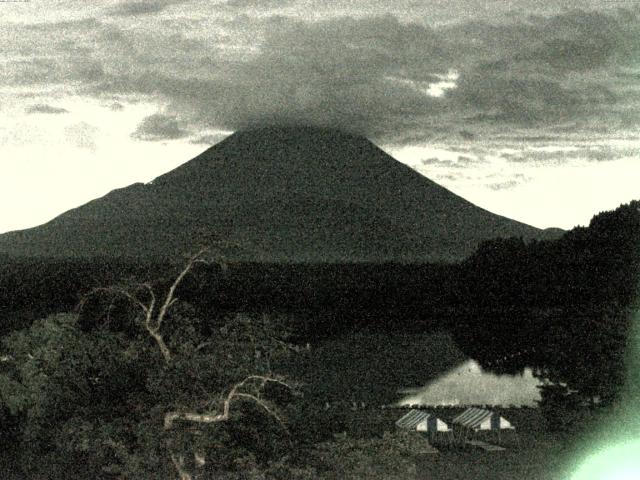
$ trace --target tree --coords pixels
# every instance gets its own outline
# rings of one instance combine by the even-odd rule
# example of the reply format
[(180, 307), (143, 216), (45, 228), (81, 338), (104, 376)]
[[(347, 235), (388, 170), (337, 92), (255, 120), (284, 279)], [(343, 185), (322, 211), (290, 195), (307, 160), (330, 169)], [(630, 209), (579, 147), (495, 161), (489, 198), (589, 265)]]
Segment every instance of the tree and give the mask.
[(31, 455), (44, 455), (64, 470), (79, 459), (102, 475), (116, 475), (120, 478), (169, 478), (176, 473), (181, 480), (193, 479), (195, 473), (209, 469), (230, 468), (240, 458), (256, 457), (233, 438), (244, 428), (242, 435), (252, 435), (251, 429), (242, 424), (241, 418), (250, 418), (264, 431), (273, 432), (275, 449), (288, 443), (286, 422), (275, 400), (285, 398), (298, 386), (270, 369), (276, 356), (293, 354), (299, 349), (288, 342), (288, 332), (283, 323), (266, 316), (252, 317), (237, 315), (227, 320), (210, 334), (188, 305), (178, 303), (176, 293), (184, 278), (206, 259), (204, 250), (192, 256), (162, 296), (151, 283), (122, 285), (92, 290), (84, 299), (99, 295), (127, 299), (138, 313), (134, 331), (117, 331), (100, 324), (92, 331), (81, 330), (76, 314), (52, 316), (34, 323), (30, 328), (12, 334), (4, 339), (3, 350), (9, 361), (0, 376), (0, 399), (21, 425), (21, 441), (32, 445)]
[(600, 405), (612, 404), (622, 389), (626, 373), (625, 359), (631, 324), (631, 316), (640, 298), (640, 202), (633, 201), (610, 212), (604, 212), (594, 216), (588, 227), (576, 227), (557, 240), (525, 243), (517, 239), (492, 240), (481, 245), (477, 252), (461, 264), (460, 281), (465, 317), (453, 327), (455, 338), (465, 352), (493, 370), (498, 363), (501, 372), (515, 371), (526, 366), (533, 367), (540, 378), (552, 383), (543, 389), (543, 406), (550, 406), (545, 411), (552, 412), (562, 402), (571, 410), (599, 400)]

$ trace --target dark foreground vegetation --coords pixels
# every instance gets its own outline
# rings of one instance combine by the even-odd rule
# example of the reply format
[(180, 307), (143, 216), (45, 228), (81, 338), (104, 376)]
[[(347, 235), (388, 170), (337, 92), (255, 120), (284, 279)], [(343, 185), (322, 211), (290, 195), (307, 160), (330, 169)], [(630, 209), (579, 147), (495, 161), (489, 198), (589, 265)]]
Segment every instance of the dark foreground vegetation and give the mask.
[[(624, 383), (626, 350), (632, 310), (636, 307), (640, 269), (640, 202), (595, 216), (588, 228), (576, 228), (555, 241), (525, 242), (515, 239), (486, 242), (471, 258), (457, 265), (223, 265), (208, 251), (182, 263), (151, 261), (48, 261), (41, 259), (6, 259), (0, 266), (2, 345), (0, 368), (0, 413), (6, 468), (17, 478), (405, 478), (549, 478), (551, 453), (568, 448), (570, 437), (600, 411), (613, 406)], [(394, 433), (392, 413), (378, 407), (391, 401), (396, 386), (416, 385), (422, 375), (438, 375), (466, 357), (476, 358), (486, 369), (513, 374), (529, 366), (546, 381), (540, 408), (511, 412), (527, 440), (492, 463), (474, 451), (444, 451), (435, 458), (420, 452), (419, 442)], [(340, 397), (366, 404), (367, 415), (323, 407)], [(460, 351), (425, 333), (445, 330), (455, 339)]]

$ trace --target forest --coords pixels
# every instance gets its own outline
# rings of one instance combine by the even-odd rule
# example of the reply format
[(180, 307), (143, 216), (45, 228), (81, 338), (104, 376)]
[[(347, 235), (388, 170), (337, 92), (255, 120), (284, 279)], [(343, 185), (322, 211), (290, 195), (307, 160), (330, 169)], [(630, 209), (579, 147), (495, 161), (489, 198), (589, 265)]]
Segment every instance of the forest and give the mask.
[[(215, 472), (235, 472), (249, 478), (315, 478), (319, 471), (332, 471), (331, 458), (341, 448), (333, 434), (342, 430), (338, 418), (324, 414), (317, 404), (322, 398), (322, 385), (305, 384), (276, 369), (312, 352), (315, 342), (364, 331), (390, 336), (445, 331), (453, 337), (463, 353), (496, 373), (516, 373), (528, 366), (549, 384), (543, 389), (540, 412), (555, 420), (561, 407), (566, 412), (585, 404), (603, 409), (614, 404), (624, 386), (632, 313), (638, 308), (640, 268), (640, 202), (636, 201), (594, 216), (588, 227), (576, 227), (557, 240), (527, 241), (515, 238), (486, 241), (472, 256), (457, 264), (226, 264), (210, 248), (192, 252), (183, 259), (125, 259), (57, 260), (7, 257), (0, 259), (0, 331), (2, 335), (0, 398), (3, 445), (13, 445), (13, 468), (30, 478), (63, 478), (79, 468), (90, 478), (217, 478)], [(46, 465), (51, 477), (37, 477), (40, 466)], [(387, 439), (398, 450), (409, 447)], [(375, 451), (376, 439), (366, 447)]]

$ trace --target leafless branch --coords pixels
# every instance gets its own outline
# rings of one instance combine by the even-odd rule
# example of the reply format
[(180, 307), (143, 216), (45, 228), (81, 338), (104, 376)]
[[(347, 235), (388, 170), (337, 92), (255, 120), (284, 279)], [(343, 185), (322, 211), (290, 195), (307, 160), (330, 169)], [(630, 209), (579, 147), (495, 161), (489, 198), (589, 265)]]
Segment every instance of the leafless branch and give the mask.
[(171, 429), (175, 420), (182, 420), (200, 423), (205, 423), (207, 424), (225, 421), (229, 418), (222, 414), (212, 413), (177, 412), (169, 412), (165, 414), (164, 421), (164, 428), (167, 430)]
[(177, 471), (179, 476), (179, 480), (192, 480), (192, 476), (189, 472), (185, 470), (184, 465), (184, 456), (180, 455), (171, 454), (171, 459)]
[(195, 351), (197, 352), (213, 344), (213, 342), (203, 342), (196, 346)]
[(162, 325), (165, 316), (169, 308), (174, 304), (177, 299), (175, 297), (175, 292), (177, 288), (187, 274), (193, 267), (195, 263), (206, 263), (206, 260), (201, 257), (209, 250), (207, 248), (203, 248), (189, 259), (186, 265), (176, 278), (170, 288), (161, 307), (157, 317), (156, 318), (156, 330), (159, 330)]
[[(149, 334), (156, 342), (163, 356), (165, 362), (169, 363), (172, 357), (171, 352), (167, 345), (161, 332), (161, 328), (168, 310), (174, 305), (177, 300), (175, 293), (177, 288), (185, 277), (196, 263), (206, 263), (206, 260), (202, 257), (209, 249), (203, 248), (189, 259), (185, 266), (175, 279), (166, 295), (158, 313), (156, 315), (156, 307), (157, 299), (152, 286), (148, 283), (137, 284), (129, 287), (101, 287), (93, 289), (83, 297), (79, 305), (79, 311), (82, 311), (82, 309), (90, 297), (99, 293), (107, 293), (113, 295), (119, 295), (126, 298), (140, 309), (144, 315), (143, 325)], [(135, 293), (140, 290), (145, 290), (148, 297), (148, 303), (144, 303)]]
[[(239, 398), (247, 398), (253, 400), (266, 410), (268, 414), (272, 416), (286, 429), (282, 420), (267, 403), (258, 396), (268, 383), (276, 383), (284, 386), (289, 389), (294, 388), (291, 384), (280, 378), (275, 376), (250, 375), (233, 386), (223, 401), (222, 409), (222, 413), (212, 412), (201, 413), (189, 412), (179, 412), (175, 411), (166, 413), (164, 419), (164, 428), (167, 430), (171, 429), (175, 420), (182, 420), (201, 423), (214, 423), (227, 421), (230, 417), (231, 411), (231, 405), (233, 401)], [(254, 385), (251, 394), (241, 390), (252, 382), (258, 380), (260, 384)]]

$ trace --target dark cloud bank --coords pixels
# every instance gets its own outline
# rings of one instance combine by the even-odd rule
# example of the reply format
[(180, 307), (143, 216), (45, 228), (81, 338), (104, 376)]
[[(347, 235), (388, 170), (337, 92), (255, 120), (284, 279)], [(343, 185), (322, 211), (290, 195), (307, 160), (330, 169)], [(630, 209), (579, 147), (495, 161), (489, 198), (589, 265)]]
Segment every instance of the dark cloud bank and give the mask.
[(171, 5), (181, 3), (181, 0), (146, 0), (144, 1), (131, 1), (122, 3), (113, 7), (108, 11), (108, 15), (124, 17), (145, 15), (158, 13), (164, 10)]
[[(367, 135), (384, 142), (404, 143), (422, 140), (436, 134), (463, 130), (472, 136), (481, 129), (497, 125), (532, 127), (554, 123), (595, 124), (611, 129), (637, 127), (640, 108), (638, 66), (640, 55), (640, 9), (603, 12), (578, 11), (547, 17), (530, 17), (505, 23), (471, 22), (436, 28), (401, 21), (391, 16), (353, 18), (345, 17), (309, 22), (286, 17), (236, 17), (224, 23), (226, 34), (212, 34), (206, 41), (179, 34), (136, 34), (96, 22), (90, 35), (81, 25), (67, 30), (77, 36), (73, 49), (81, 55), (64, 57), (63, 68), (41, 66), (41, 75), (73, 77), (93, 93), (150, 95), (164, 100), (173, 118), (160, 115), (147, 118), (134, 135), (149, 139), (176, 138), (204, 129), (232, 130), (262, 124), (306, 124), (335, 127)], [(459, 73), (456, 87), (439, 99), (425, 94), (428, 86), (454, 70)], [(159, 11), (165, 4), (134, 2), (119, 6), (113, 13), (135, 15)], [(71, 46), (57, 45), (60, 52)]]

